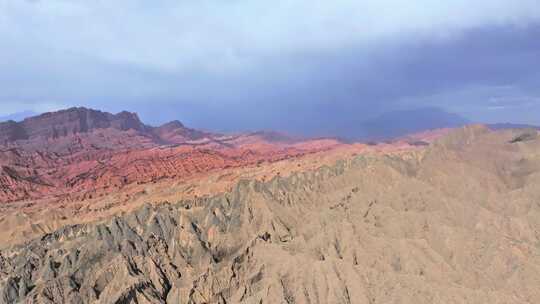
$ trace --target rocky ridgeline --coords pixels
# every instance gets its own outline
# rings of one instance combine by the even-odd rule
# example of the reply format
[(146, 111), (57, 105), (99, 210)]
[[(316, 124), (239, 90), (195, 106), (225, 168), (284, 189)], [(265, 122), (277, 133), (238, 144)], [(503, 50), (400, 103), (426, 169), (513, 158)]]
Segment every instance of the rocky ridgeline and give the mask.
[(306, 151), (298, 149), (277, 149), (263, 152), (249, 150), (227, 149), (217, 150), (186, 147), (174, 147), (163, 149), (141, 149), (115, 152), (107, 151), (96, 151), (92, 154), (88, 150), (82, 155), (73, 155), (69, 157), (59, 157), (53, 153), (18, 153), (14, 156), (12, 151), (0, 151), (0, 155), (6, 155), (11, 154), (12, 158), (8, 163), (0, 168), (0, 202), (6, 202), (22, 200), (37, 199), (49, 196), (70, 197), (74, 199), (106, 194), (134, 183), (142, 184), (155, 182), (165, 179), (183, 180), (200, 173), (206, 173), (226, 168), (233, 168), (254, 165), (263, 161), (271, 162), (304, 155)]
[(265, 133), (252, 133), (227, 136), (189, 129), (177, 120), (158, 127), (144, 125), (135, 113), (123, 112), (114, 114), (83, 108), (73, 108), (25, 119), (19, 123), (11, 121), (0, 124), (0, 203), (56, 197), (69, 200), (83, 199), (115, 191), (129, 184), (155, 182), (167, 178), (184, 179), (197, 174), (226, 168), (252, 165), (259, 162), (281, 160), (323, 150), (339, 143), (335, 141), (306, 141), (304, 146), (285, 137), (269, 136)]
[(158, 127), (148, 126), (141, 122), (137, 114), (124, 111), (117, 114), (113, 114), (96, 110), (79, 107), (53, 112), (45, 113), (38, 116), (28, 118), (20, 122), (11, 121), (0, 123), (0, 144), (8, 145), (18, 141), (25, 146), (30, 146), (29, 144), (19, 141), (36, 141), (43, 146), (47, 145), (47, 141), (55, 139), (89, 133), (97, 130), (108, 129), (119, 131), (126, 131), (130, 130), (155, 141), (155, 144), (172, 143), (189, 140), (198, 139), (212, 134), (187, 128), (177, 120)]
[[(224, 303), (264, 297), (264, 266), (253, 262), (253, 250), (274, 244), (286, 244), (295, 237), (287, 222), (292, 219), (283, 219), (273, 213), (272, 208), (264, 205), (268, 199), (285, 208), (291, 208), (291, 202), (286, 202), (283, 195), (285, 189), (304, 188), (310, 185), (303, 177), (296, 176), (290, 180), (277, 178), (268, 183), (243, 181), (229, 194), (172, 204), (147, 205), (137, 211), (110, 219), (102, 223), (68, 226), (22, 245), (0, 252), (1, 303), (12, 303), (21, 301), (35, 303)], [(325, 168), (308, 179), (324, 179), (338, 172)]]
[[(456, 132), (423, 151), (393, 156), (361, 156), (313, 171), (298, 173), (286, 178), (277, 177), (267, 182), (242, 181), (230, 193), (189, 201), (148, 205), (140, 209), (91, 224), (68, 226), (35, 240), (0, 251), (0, 303), (51, 303), (425, 303), (540, 303), (537, 283), (540, 279), (540, 219), (539, 159), (536, 155), (540, 142), (537, 138), (511, 143), (519, 134), (490, 132), (480, 128), (467, 128)], [(525, 162), (530, 170), (522, 170)]]
[(53, 139), (81, 133), (86, 133), (96, 129), (100, 129), (111, 128), (119, 130), (126, 130), (133, 129), (139, 131), (144, 131), (147, 127), (141, 123), (136, 114), (127, 112), (122, 112), (115, 115), (109, 113), (83, 108), (72, 108), (62, 111), (46, 113), (35, 117), (28, 118), (21, 122), (14, 122), (12, 121), (0, 124), (0, 135), (1, 133), (0, 142), (6, 143), (18, 140)]

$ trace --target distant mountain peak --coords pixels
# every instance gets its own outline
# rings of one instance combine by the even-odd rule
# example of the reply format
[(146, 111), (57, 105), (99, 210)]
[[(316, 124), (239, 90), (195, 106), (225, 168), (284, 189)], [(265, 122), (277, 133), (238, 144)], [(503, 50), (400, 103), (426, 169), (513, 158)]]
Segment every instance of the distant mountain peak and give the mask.
[(296, 138), (286, 133), (276, 131), (260, 130), (262, 131), (257, 131), (252, 133), (252, 135), (258, 136), (270, 142), (293, 142), (299, 140), (299, 138)]
[(117, 133), (132, 130), (136, 132), (147, 140), (152, 141), (156, 144), (174, 144), (202, 138), (212, 134), (185, 127), (180, 121), (175, 120), (158, 127), (154, 127), (144, 124), (140, 119), (137, 113), (126, 111), (122, 111), (116, 114), (106, 112), (84, 107), (72, 107), (70, 108), (46, 113), (26, 118), (19, 122), (11, 120), (7, 122), (0, 123), (0, 144), (4, 144), (20, 140), (29, 140), (40, 141), (71, 136), (77, 134), (90, 133), (100, 129), (107, 129), (116, 130), (117, 134), (113, 136), (121, 137), (126, 135)]
[(491, 129), (493, 130), (508, 129), (540, 129), (540, 126), (528, 124), (510, 123), (507, 122), (503, 123), (494, 123), (486, 125)]
[(425, 107), (413, 109), (388, 111), (372, 119), (364, 121), (361, 125), (367, 139), (372, 140), (389, 139), (403, 136), (408, 134), (415, 133), (422, 131), (446, 128), (454, 128), (463, 126), (469, 124), (469, 120), (457, 114), (451, 113), (436, 107)]
[(111, 128), (124, 131), (131, 129), (142, 131), (147, 128), (140, 120), (136, 114), (124, 111), (117, 114), (113, 114), (83, 107), (73, 107), (67, 109), (54, 112), (49, 112), (36, 116), (28, 118), (21, 122), (23, 127), (31, 138), (36, 137), (55, 138), (80, 133), (85, 133), (97, 129)]
[(38, 115), (38, 113), (29, 110), (25, 110), (25, 111), (18, 112), (3, 116), (0, 117), (0, 122), (12, 121), (19, 122), (25, 119), (26, 118)]
[(167, 130), (178, 128), (185, 128), (184, 124), (177, 120), (173, 120), (173, 121), (168, 122), (160, 126), (159, 128), (164, 129), (169, 129)]

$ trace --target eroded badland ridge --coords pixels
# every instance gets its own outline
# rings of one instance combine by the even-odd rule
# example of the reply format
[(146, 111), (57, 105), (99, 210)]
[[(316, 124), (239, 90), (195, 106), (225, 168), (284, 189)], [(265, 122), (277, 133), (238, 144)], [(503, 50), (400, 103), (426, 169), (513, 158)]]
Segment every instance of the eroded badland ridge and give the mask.
[[(536, 130), (490, 130), (482, 125), (451, 130), (441, 137), (428, 133), (411, 138), (424, 144), (397, 143), (379, 147), (323, 142), (271, 142), (248, 136), (238, 137), (234, 146), (223, 147), (213, 142), (211, 151), (243, 150), (267, 155), (298, 148), (301, 154), (280, 158), (202, 172), (180, 181), (173, 177), (125, 184), (114, 191), (62, 200), (55, 196), (49, 199), (12, 202), (2, 204), (0, 223), (4, 244), (0, 253), (0, 303), (387, 303), (540, 303), (540, 265), (540, 139)], [(147, 156), (153, 156), (164, 146), (151, 146)], [(435, 139), (429, 146), (421, 139)], [(167, 145), (167, 150), (179, 148)]]
[(328, 149), (341, 144), (335, 139), (299, 140), (280, 138), (261, 132), (232, 135), (222, 135), (188, 128), (176, 120), (158, 127), (144, 125), (134, 113), (122, 112), (116, 115), (84, 108), (72, 108), (27, 119), (18, 123), (13, 121), (0, 123), (0, 202), (40, 199), (47, 197), (62, 197), (66, 200), (83, 199), (110, 193), (134, 183), (149, 183), (169, 178), (177, 179), (217, 170), (285, 159)]

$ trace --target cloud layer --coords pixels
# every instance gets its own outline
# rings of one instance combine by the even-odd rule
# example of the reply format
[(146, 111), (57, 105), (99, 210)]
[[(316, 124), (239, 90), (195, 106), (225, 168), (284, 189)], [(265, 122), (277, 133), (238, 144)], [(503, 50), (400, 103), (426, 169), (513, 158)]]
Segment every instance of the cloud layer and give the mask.
[[(86, 105), (113, 111), (124, 109), (136, 110), (155, 122), (178, 117), (199, 126), (222, 129), (269, 128), (279, 127), (295, 131), (342, 132), (360, 119), (369, 117), (391, 108), (437, 105), (480, 120), (502, 120), (500, 100), (512, 103), (510, 118), (515, 119), (524, 106), (538, 110), (539, 59), (540, 11), (536, 0), (508, 1), (401, 1), (397, 0), (367, 1), (280, 0), (269, 2), (241, 0), (227, 1), (206, 0), (198, 1), (84, 1), (80, 0), (18, 1), (0, 1), (0, 80), (4, 85), (0, 98), (4, 113), (28, 109), (40, 111), (72, 105)], [(499, 91), (500, 86), (512, 86), (513, 90)]]

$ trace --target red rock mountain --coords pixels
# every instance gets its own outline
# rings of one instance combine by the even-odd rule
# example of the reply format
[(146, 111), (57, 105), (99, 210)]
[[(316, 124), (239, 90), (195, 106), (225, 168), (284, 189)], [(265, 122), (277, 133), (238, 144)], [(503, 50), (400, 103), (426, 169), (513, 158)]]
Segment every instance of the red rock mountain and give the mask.
[(28, 118), (21, 122), (8, 121), (0, 124), (0, 202), (42, 198), (47, 196), (62, 197), (93, 195), (92, 193), (109, 192), (132, 183), (145, 183), (167, 178), (183, 179), (198, 173), (230, 167), (244, 166), (264, 161), (274, 161), (326, 149), (339, 144), (336, 140), (314, 141), (300, 141), (266, 132), (232, 135), (221, 135), (187, 128), (178, 120), (156, 127), (144, 125), (135, 113), (123, 112), (113, 114), (85, 108), (73, 108)]
[[(152, 127), (142, 123), (136, 113), (132, 113), (124, 111), (117, 114), (113, 114), (96, 110), (79, 107), (44, 114), (26, 119), (21, 122), (8, 121), (0, 124), (0, 143), (7, 145), (20, 141), (40, 142), (43, 144), (48, 141), (65, 137), (75, 136), (92, 133), (101, 130), (110, 130), (107, 132), (129, 131), (140, 136), (146, 137), (156, 144), (177, 143), (196, 139), (200, 139), (212, 135), (207, 133), (187, 128), (181, 123), (177, 121), (170, 122), (159, 127)], [(19, 144), (28, 144), (28, 142)]]

